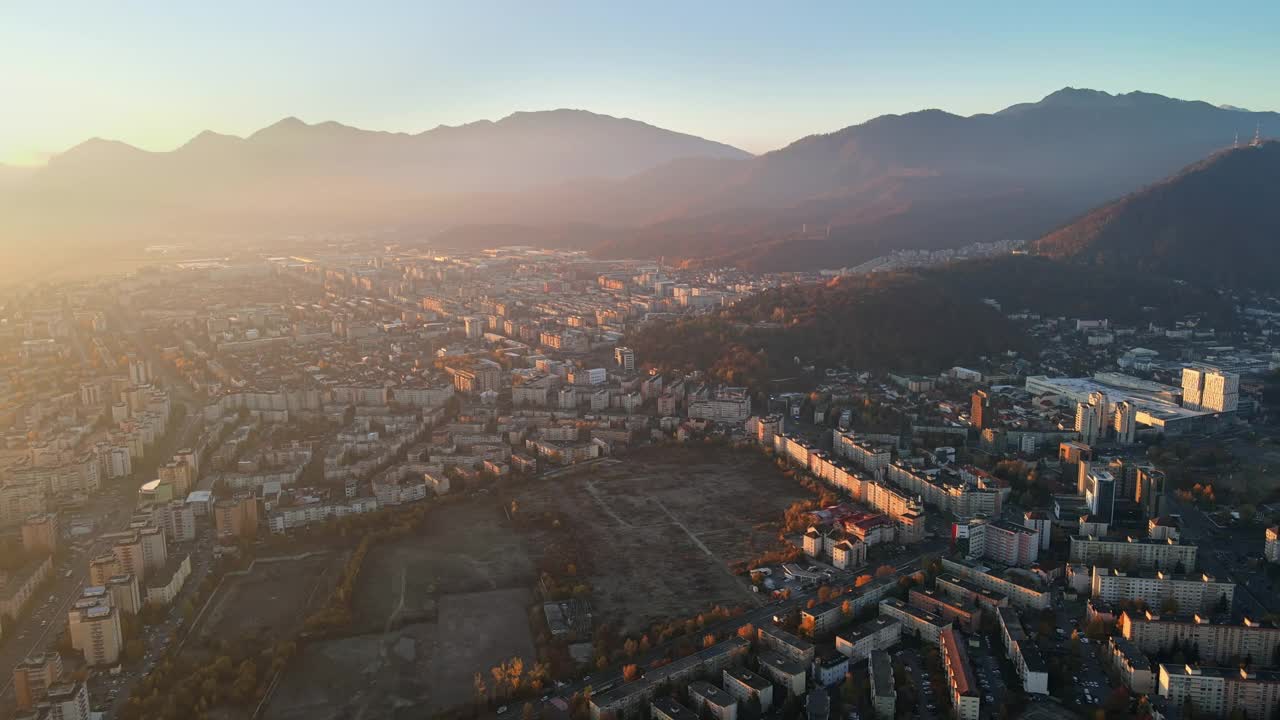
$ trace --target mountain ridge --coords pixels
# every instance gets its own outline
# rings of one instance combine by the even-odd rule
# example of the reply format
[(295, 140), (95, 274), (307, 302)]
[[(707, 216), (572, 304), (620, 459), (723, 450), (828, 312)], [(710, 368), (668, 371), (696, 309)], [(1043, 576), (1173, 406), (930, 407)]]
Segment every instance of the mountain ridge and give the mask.
[(1154, 273), (1213, 287), (1273, 288), (1280, 273), (1280, 253), (1275, 240), (1280, 234), (1280, 141), (1266, 141), (1256, 147), (1248, 146), (1219, 151), (1155, 183), (1096, 208), (1034, 242), (1029, 249), (1047, 257), (1079, 264), (1124, 268), (1131, 272)]

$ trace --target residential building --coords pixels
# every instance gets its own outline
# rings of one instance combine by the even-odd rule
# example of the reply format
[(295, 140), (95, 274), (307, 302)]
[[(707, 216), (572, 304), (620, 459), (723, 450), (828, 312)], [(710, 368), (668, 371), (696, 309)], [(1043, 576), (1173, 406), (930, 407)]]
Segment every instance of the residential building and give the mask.
[(894, 720), (896, 707), (896, 692), (893, 673), (892, 662), (888, 653), (882, 650), (875, 650), (871, 652), (868, 670), (870, 680), (871, 694), (874, 712), (878, 720)]
[(148, 605), (162, 607), (171, 604), (178, 595), (191, 571), (190, 555), (184, 554), (180, 557), (173, 557), (162, 567), (150, 573), (147, 581), (146, 594), (146, 601)]
[[(1051, 606), (1052, 594), (1048, 589), (1042, 589), (1028, 577), (1024, 579), (1025, 571), (1010, 571), (1004, 576), (996, 576), (987, 567), (969, 562), (942, 558), (943, 570), (1006, 599), (1007, 603), (1023, 609), (1045, 609)], [(982, 602), (982, 598), (975, 598), (977, 602)]]
[(73, 607), (68, 615), (69, 631), (73, 648), (82, 652), (86, 663), (91, 666), (104, 666), (117, 664), (123, 647), (120, 616), (119, 611), (105, 603), (92, 603), (82, 607)]
[(1206, 573), (1190, 575), (1176, 575), (1163, 571), (1129, 571), (1096, 566), (1092, 568), (1090, 593), (1093, 598), (1114, 606), (1123, 601), (1140, 601), (1153, 610), (1169, 607), (1175, 612), (1208, 614), (1231, 612), (1236, 584), (1228, 581), (1219, 581)]
[(62, 683), (49, 687), (44, 699), (39, 705), (40, 710), (47, 714), (48, 720), (90, 720), (92, 716), (90, 710), (88, 689), (82, 680), (69, 683)]
[(830, 687), (843, 681), (848, 671), (849, 665), (849, 658), (841, 653), (828, 650), (816, 657), (813, 663), (812, 671), (815, 684), (820, 687)]
[(980, 557), (990, 559), (1007, 566), (1028, 566), (1036, 562), (1038, 558), (1040, 538), (1034, 529), (1001, 520), (991, 521), (975, 519), (968, 522), (969, 550), (970, 557)]
[(214, 505), (214, 512), (216, 535), (220, 542), (234, 542), (240, 539), (251, 539), (257, 536), (259, 519), (258, 502), (252, 493), (240, 493), (231, 499), (217, 501)]
[(39, 554), (52, 554), (57, 551), (59, 532), (57, 515), (53, 513), (40, 513), (27, 518), (23, 523), (21, 531), (21, 536), (23, 547), (28, 553)]
[(1181, 665), (1159, 664), (1158, 693), (1170, 707), (1181, 709), (1188, 701), (1198, 716), (1226, 718), (1240, 711), (1244, 717), (1269, 719), (1280, 706), (1280, 670), (1252, 670), (1235, 667), (1200, 667), (1188, 664)]
[(835, 641), (836, 650), (849, 657), (853, 663), (868, 659), (875, 651), (888, 649), (900, 641), (904, 624), (894, 618), (886, 616), (878, 616), (851, 629), (837, 634)]
[(1133, 693), (1150, 695), (1156, 691), (1156, 677), (1147, 656), (1128, 640), (1121, 636), (1113, 635), (1107, 640), (1105, 657), (1120, 676), (1122, 681)]
[(7, 573), (0, 573), (0, 617), (19, 618), (24, 609), (32, 600), (37, 590), (52, 574), (53, 560), (51, 555), (46, 555)]
[(1195, 570), (1197, 561), (1197, 546), (1190, 544), (1185, 544), (1171, 538), (1162, 540), (1146, 538), (1123, 537), (1071, 536), (1070, 541), (1069, 562), (1088, 565), (1101, 564), (1127, 565), (1148, 569), (1162, 569), (1178, 573), (1188, 573)]
[(1029, 693), (1048, 694), (1048, 671), (1047, 666), (1036, 644), (1028, 639), (1018, 614), (1013, 608), (1003, 607), (998, 609), (997, 616), (1001, 630), (1001, 635), (1007, 658), (1011, 661), (1023, 683), (1024, 690)]
[(980, 699), (976, 682), (965, 650), (954, 629), (947, 627), (940, 634), (941, 653), (948, 684), (949, 698), (959, 720), (979, 720)]
[(1264, 556), (1267, 561), (1273, 563), (1280, 563), (1280, 526), (1266, 527), (1265, 534), (1265, 539)]
[(143, 598), (136, 577), (130, 574), (110, 576), (102, 585), (106, 588), (111, 600), (112, 607), (118, 608), (123, 612), (136, 615), (143, 607)]
[(847, 619), (842, 611), (841, 598), (820, 603), (811, 608), (804, 609), (801, 613), (801, 627), (808, 628), (812, 637), (817, 638), (824, 637)]
[(1201, 662), (1214, 663), (1228, 663), (1237, 658), (1260, 664), (1270, 664), (1280, 646), (1280, 628), (1258, 623), (1247, 618), (1240, 624), (1226, 624), (1214, 623), (1199, 615), (1183, 616), (1162, 616), (1150, 611), (1138, 613), (1122, 612), (1117, 621), (1117, 631), (1143, 652), (1153, 654), (1165, 651), (1176, 645), (1197, 647)]
[(725, 691), (704, 680), (696, 680), (688, 686), (688, 695), (692, 711), (701, 715), (705, 712), (716, 720), (736, 720), (737, 714), (737, 699)]
[(977, 628), (980, 617), (980, 611), (976, 605), (962, 606), (957, 604), (949, 599), (937, 589), (931, 590), (918, 590), (912, 589), (909, 594), (908, 600), (909, 604), (950, 621), (965, 632), (974, 632)]
[(674, 698), (667, 696), (653, 700), (651, 707), (651, 720), (700, 720), (700, 715), (677, 702)]
[(62, 677), (63, 665), (60, 654), (56, 651), (50, 650), (41, 655), (29, 657), (16, 665), (13, 674), (13, 683), (16, 705), (19, 710), (30, 710), (44, 697), (50, 687), (54, 685)]
[(806, 667), (804, 663), (793, 660), (771, 650), (765, 650), (757, 654), (759, 673), (768, 678), (774, 683), (783, 687), (786, 691), (788, 696), (798, 696), (804, 694), (806, 687)]
[(1030, 510), (1025, 513), (1023, 522), (1024, 526), (1035, 531), (1037, 535), (1039, 549), (1043, 551), (1050, 549), (1053, 519), (1048, 512), (1041, 510)]
[(990, 417), (991, 411), (991, 406), (989, 394), (985, 391), (981, 390), (977, 390), (971, 395), (970, 412), (970, 425), (976, 429), (981, 430), (989, 426), (995, 418)]
[(167, 543), (183, 543), (195, 541), (197, 531), (195, 523), (196, 511), (192, 505), (183, 500), (173, 500), (166, 503), (161, 503), (152, 507), (152, 523), (163, 530)]
[(765, 648), (774, 651), (783, 657), (805, 665), (812, 662), (815, 655), (815, 649), (813, 643), (797, 636), (776, 625), (770, 624), (763, 624), (757, 630), (758, 643)]
[(772, 707), (773, 693), (773, 684), (759, 675), (744, 668), (734, 667), (722, 670), (722, 684), (725, 690), (740, 702), (747, 704), (754, 698), (758, 701), (760, 710), (765, 713)]
[(916, 635), (923, 641), (933, 644), (937, 644), (942, 631), (953, 626), (951, 622), (929, 612), (908, 605), (900, 600), (894, 599), (880, 600), (879, 608), (881, 614), (897, 620), (902, 623), (903, 632)]

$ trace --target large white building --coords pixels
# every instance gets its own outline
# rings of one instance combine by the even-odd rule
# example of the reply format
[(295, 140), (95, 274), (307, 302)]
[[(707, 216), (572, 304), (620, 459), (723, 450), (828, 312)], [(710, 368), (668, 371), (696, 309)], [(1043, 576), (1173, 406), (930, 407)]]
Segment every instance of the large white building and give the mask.
[(1239, 398), (1239, 375), (1208, 366), (1194, 366), (1183, 369), (1182, 380), (1183, 406), (1190, 409), (1216, 413), (1228, 413), (1237, 411)]

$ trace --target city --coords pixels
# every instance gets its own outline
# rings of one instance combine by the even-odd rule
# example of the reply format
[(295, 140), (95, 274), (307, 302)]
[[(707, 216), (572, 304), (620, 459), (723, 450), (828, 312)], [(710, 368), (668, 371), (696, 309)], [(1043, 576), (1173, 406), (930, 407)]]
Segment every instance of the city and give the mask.
[[(1014, 317), (1047, 345), (1037, 359), (1003, 356), (929, 375), (824, 367), (793, 379), (794, 390), (767, 394), (718, 382), (712, 372), (671, 370), (629, 343), (634, 326), (702, 316), (771, 289), (813, 280), (802, 275), (688, 270), (525, 247), (447, 254), (345, 246), (342, 252), (166, 264), (122, 277), (44, 287), (9, 296), (0, 323), (7, 346), (5, 465), (0, 505), (10, 536), (2, 585), (5, 697), (25, 720), (53, 707), (65, 717), (164, 717), (188, 706), (237, 716), (300, 717), (326, 707), (379, 715), (409, 706), (436, 714), (486, 706), (499, 715), (630, 718), (652, 705), (654, 716), (774, 716), (833, 707), (848, 715), (988, 718), (1118, 707), (1171, 717), (1187, 703), (1229, 702), (1253, 715), (1271, 713), (1280, 676), (1267, 669), (1280, 655), (1275, 584), (1280, 578), (1280, 511), (1273, 486), (1229, 482), (1263, 449), (1264, 378), (1278, 363), (1265, 334), (1247, 346), (1188, 321), (1137, 328), (1097, 318)], [(1240, 310), (1262, 328), (1275, 318), (1266, 304)], [(1056, 377), (1058, 366), (1094, 365), (1086, 377)]]
[(0, 154), (0, 720), (1280, 720), (1280, 95), (1279, 3), (1017, 6), (989, 3), (452, 3), (177, 3), (9, 3), (0, 22)]

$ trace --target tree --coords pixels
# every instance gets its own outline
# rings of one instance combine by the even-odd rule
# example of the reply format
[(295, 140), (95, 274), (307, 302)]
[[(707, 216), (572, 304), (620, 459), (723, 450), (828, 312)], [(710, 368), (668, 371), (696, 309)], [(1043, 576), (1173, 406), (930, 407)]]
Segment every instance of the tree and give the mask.
[(710, 648), (716, 644), (716, 639), (715, 635), (711, 633), (706, 633), (708, 634), (704, 635), (702, 644), (704, 648)]
[(626, 664), (622, 670), (622, 674), (624, 682), (633, 682), (639, 678), (639, 667), (635, 664)]
[(896, 568), (886, 564), (878, 567), (875, 573), (876, 578), (880, 578), (896, 574)]
[(858, 576), (855, 580), (855, 588), (860, 588), (864, 586), (872, 581), (872, 576), (867, 574), (863, 574)]
[(475, 672), (473, 678), (473, 689), (475, 702), (478, 706), (482, 706), (486, 704), (488, 700), (488, 688), (481, 673)]
[(841, 605), (841, 612), (844, 618), (848, 618), (852, 617), (853, 613), (853, 603), (849, 600), (845, 600)]

